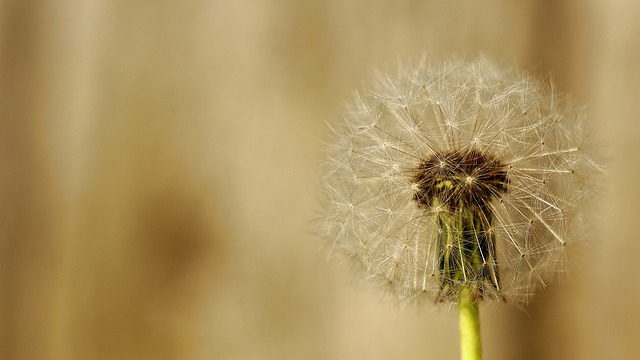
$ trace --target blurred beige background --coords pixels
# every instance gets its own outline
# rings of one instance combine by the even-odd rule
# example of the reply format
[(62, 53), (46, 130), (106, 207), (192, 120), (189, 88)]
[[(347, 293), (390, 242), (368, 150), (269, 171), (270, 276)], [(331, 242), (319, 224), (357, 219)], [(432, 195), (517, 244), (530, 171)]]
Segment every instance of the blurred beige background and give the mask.
[(211, 1), (1, 0), (0, 15), (0, 359), (454, 359), (458, 357), (457, 314), (445, 309), (401, 309), (377, 292), (352, 288), (344, 269), (326, 262), (311, 228), (326, 123), (339, 117), (344, 103), (374, 69), (384, 68), (398, 58), (423, 54), (483, 54), (495, 60), (511, 62), (540, 76), (552, 75), (558, 87), (579, 104), (587, 104), (599, 128), (599, 140), (610, 150), (609, 174), (603, 187), (607, 192), (593, 210), (600, 215), (600, 235), (565, 286), (553, 285), (524, 310), (505, 306), (485, 306), (482, 315), (485, 358), (491, 359), (635, 359), (640, 351), (640, 240), (637, 235), (639, 188), (640, 5), (631, 0), (587, 1), (370, 1), (219, 0)]

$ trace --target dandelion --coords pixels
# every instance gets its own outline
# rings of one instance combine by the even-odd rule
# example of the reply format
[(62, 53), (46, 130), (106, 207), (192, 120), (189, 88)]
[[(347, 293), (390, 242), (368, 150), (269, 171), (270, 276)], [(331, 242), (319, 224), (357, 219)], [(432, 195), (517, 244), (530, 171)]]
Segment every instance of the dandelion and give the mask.
[(416, 65), (402, 66), (393, 75), (379, 74), (367, 92), (356, 95), (342, 123), (334, 127), (324, 178), (323, 236), (330, 240), (332, 253), (341, 254), (369, 278), (379, 281), (402, 300), (432, 299), (437, 302), (459, 302), (461, 318), (461, 335), (477, 336), (477, 305), (480, 300), (503, 300), (527, 302), (538, 287), (544, 286), (553, 274), (564, 270), (568, 248), (581, 237), (584, 204), (588, 197), (590, 174), (598, 169), (587, 151), (588, 135), (585, 113), (568, 107), (550, 87), (516, 71), (500, 69), (485, 61), (452, 61), (431, 65), (422, 61)]

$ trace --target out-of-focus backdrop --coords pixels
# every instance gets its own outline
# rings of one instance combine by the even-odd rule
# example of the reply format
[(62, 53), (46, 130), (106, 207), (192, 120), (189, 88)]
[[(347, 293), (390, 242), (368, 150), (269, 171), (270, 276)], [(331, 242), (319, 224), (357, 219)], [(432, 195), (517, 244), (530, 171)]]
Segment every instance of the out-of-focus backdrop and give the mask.
[(640, 151), (640, 6), (633, 0), (599, 1), (514, 1), (228, 0), (208, 1), (4, 0), (0, 4), (0, 359), (454, 359), (459, 356), (456, 313), (445, 309), (402, 309), (377, 292), (354, 288), (343, 268), (326, 260), (312, 231), (319, 165), (328, 122), (339, 118), (344, 104), (372, 72), (407, 56), (483, 55), (495, 60), (514, 63), (540, 77), (552, 76), (557, 87), (579, 104), (586, 104), (599, 129), (596, 137), (608, 150), (608, 174), (603, 184), (604, 198), (594, 206), (600, 231), (565, 285), (553, 284), (524, 310), (506, 306), (485, 306), (482, 315), (486, 359), (635, 359), (640, 352), (640, 239), (638, 233)]

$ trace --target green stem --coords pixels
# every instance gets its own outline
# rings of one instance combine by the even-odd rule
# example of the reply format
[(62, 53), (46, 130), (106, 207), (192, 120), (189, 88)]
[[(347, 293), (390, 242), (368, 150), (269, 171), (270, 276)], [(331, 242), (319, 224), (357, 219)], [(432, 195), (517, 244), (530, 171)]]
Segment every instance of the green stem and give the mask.
[(471, 292), (468, 286), (464, 286), (460, 291), (459, 298), (459, 325), (460, 329), (461, 359), (464, 360), (482, 360), (482, 352), (480, 332), (480, 327), (478, 303), (476, 300), (472, 299)]

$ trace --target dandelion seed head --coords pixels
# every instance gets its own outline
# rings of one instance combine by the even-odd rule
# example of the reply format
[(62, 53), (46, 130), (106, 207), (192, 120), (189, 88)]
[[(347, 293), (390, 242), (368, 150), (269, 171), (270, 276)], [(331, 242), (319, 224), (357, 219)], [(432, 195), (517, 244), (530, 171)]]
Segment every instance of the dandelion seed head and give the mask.
[(346, 258), (368, 278), (377, 280), (403, 300), (429, 298), (438, 301), (453, 300), (462, 286), (470, 286), (482, 299), (505, 299), (527, 302), (538, 287), (544, 287), (551, 277), (565, 267), (567, 246), (581, 239), (581, 223), (590, 191), (592, 174), (599, 170), (586, 148), (589, 141), (586, 113), (570, 107), (548, 86), (516, 71), (504, 70), (486, 62), (449, 61), (444, 63), (401, 65), (394, 74), (378, 74), (368, 91), (356, 94), (342, 122), (336, 127), (324, 171), (324, 197), (321, 234), (331, 243), (332, 252)]

